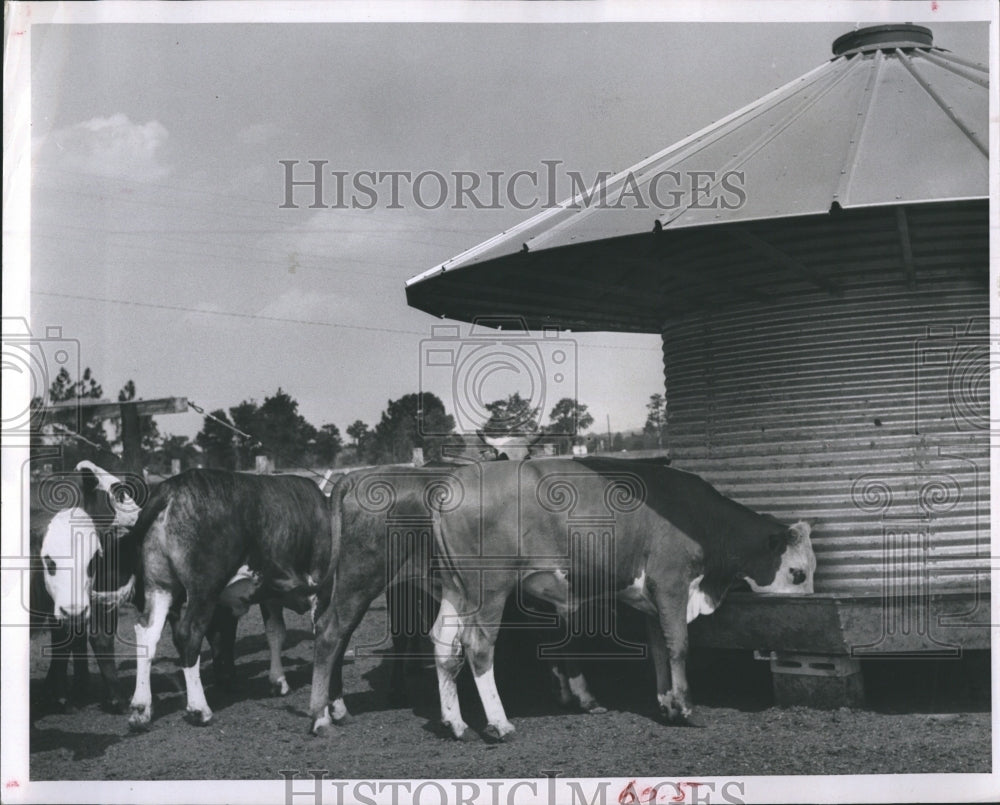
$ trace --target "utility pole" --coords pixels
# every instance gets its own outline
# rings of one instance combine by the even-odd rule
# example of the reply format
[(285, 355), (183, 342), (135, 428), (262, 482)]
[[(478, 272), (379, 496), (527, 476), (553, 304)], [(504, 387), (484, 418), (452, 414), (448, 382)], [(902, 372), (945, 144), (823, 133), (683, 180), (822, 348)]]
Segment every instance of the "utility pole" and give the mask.
[(608, 441), (608, 451), (611, 452), (613, 446), (611, 433), (610, 422), (610, 415), (606, 414), (607, 431)]

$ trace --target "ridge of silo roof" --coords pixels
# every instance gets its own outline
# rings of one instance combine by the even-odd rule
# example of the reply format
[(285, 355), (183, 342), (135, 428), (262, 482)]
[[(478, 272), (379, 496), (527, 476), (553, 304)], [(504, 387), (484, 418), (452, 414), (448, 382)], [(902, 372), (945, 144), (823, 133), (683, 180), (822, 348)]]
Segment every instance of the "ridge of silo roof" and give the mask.
[(718, 190), (725, 176), (742, 191), (742, 203), (730, 208), (700, 205), (694, 191), (674, 207), (618, 207), (589, 203), (579, 194), (407, 281), (407, 286), (448, 270), (527, 250), (535, 251), (653, 231), (826, 213), (842, 209), (988, 198), (988, 69), (934, 46), (930, 29), (908, 24), (865, 27), (839, 36), (833, 45), (834, 58), (757, 100), (608, 179), (603, 188), (607, 199), (631, 183), (646, 194), (665, 176), (714, 173), (708, 192)]

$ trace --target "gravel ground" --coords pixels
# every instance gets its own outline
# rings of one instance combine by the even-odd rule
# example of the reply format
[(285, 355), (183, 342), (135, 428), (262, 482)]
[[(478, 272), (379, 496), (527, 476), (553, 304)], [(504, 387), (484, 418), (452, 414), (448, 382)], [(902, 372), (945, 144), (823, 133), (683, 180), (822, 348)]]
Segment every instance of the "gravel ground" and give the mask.
[[(165, 631), (153, 672), (155, 718), (149, 733), (129, 734), (125, 716), (104, 712), (95, 698), (68, 715), (48, 711), (40, 688), (47, 666), (41, 655), (42, 637), (31, 641), (32, 719), (30, 730), (30, 774), (36, 780), (281, 779), (281, 769), (327, 769), (329, 778), (538, 777), (553, 770), (570, 777), (686, 777), (756, 775), (989, 772), (991, 751), (987, 664), (959, 675), (921, 674), (920, 662), (871, 672), (870, 689), (879, 694), (873, 710), (824, 711), (771, 707), (766, 664), (729, 655), (692, 656), (691, 675), (698, 727), (670, 727), (656, 721), (652, 671), (646, 662), (620, 660), (591, 665), (587, 673), (595, 693), (610, 712), (591, 715), (561, 710), (549, 692), (545, 669), (526, 651), (508, 647), (497, 663), (498, 685), (517, 732), (508, 743), (454, 742), (439, 735), (435, 673), (425, 667), (407, 677), (412, 706), (391, 707), (386, 696), (387, 673), (376, 650), (345, 666), (345, 688), (353, 720), (320, 739), (307, 735), (312, 643), (307, 621), (290, 614), (285, 659), (293, 691), (285, 698), (270, 698), (267, 679), (268, 657), (259, 613), (255, 610), (241, 622), (237, 646), (239, 679), (233, 690), (213, 686), (210, 661), (203, 659), (207, 695), (216, 715), (211, 725), (198, 729), (183, 722), (183, 683), (169, 636)], [(370, 611), (353, 644), (377, 644), (385, 631), (384, 611)], [(473, 728), (483, 728), (483, 715), (468, 679), (461, 685), (465, 717)], [(125, 690), (132, 693), (135, 664), (123, 650), (118, 662)], [(132, 613), (123, 618), (120, 634), (131, 635)], [(92, 663), (92, 690), (99, 691), (96, 665)], [(935, 687), (920, 694), (927, 678)]]

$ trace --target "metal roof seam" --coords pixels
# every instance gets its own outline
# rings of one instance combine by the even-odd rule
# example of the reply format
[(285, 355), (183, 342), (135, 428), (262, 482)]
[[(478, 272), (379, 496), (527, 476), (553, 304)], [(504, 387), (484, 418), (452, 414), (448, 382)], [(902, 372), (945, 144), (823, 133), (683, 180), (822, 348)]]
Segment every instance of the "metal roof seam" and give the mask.
[[(828, 65), (824, 65), (803, 78), (812, 78), (806, 85), (793, 87), (788, 84), (756, 103), (744, 107), (737, 112), (688, 138), (687, 146), (681, 148), (682, 141), (616, 175), (605, 184), (606, 189), (621, 183), (630, 175), (641, 174), (648, 168), (657, 170), (637, 184), (644, 186), (675, 164), (690, 158), (740, 127), (775, 108), (785, 101), (793, 98), (804, 89), (826, 78), (825, 72), (829, 72)], [(567, 226), (576, 227), (582, 220), (598, 210), (600, 206), (589, 206), (577, 211), (575, 215), (569, 216), (561, 222), (529, 239), (533, 249), (544, 248), (544, 243), (554, 238)], [(829, 88), (838, 83), (845, 73), (839, 76), (835, 73)], [(663, 225), (664, 218), (656, 218), (653, 222)], [(674, 218), (682, 214), (682, 209)]]
[(833, 200), (838, 203), (847, 199), (857, 164), (856, 157), (863, 139), (866, 127), (878, 88), (878, 83), (884, 63), (884, 53), (880, 50), (875, 53), (872, 63), (870, 75), (864, 91), (861, 108), (858, 112), (851, 138), (848, 144), (848, 149), (837, 188), (834, 193)]
[(973, 70), (989, 75), (989, 66), (981, 63), (966, 59), (955, 54), (945, 49), (939, 48), (934, 48), (933, 51), (938, 58), (944, 59)]
[(979, 149), (982, 154), (988, 158), (988, 146), (977, 137), (975, 132), (968, 127), (958, 116), (953, 109), (934, 89), (926, 78), (919, 73), (909, 56), (897, 49), (900, 60), (915, 80), (968, 139)]
[(956, 66), (949, 60), (941, 57), (931, 52), (926, 52), (922, 54), (924, 59), (964, 79), (972, 82), (988, 90), (989, 84), (988, 74), (984, 77), (972, 75)]
[[(687, 146), (691, 142), (711, 132), (715, 127), (726, 124), (756, 107), (815, 77), (828, 69), (830, 62), (825, 62), (809, 72), (792, 80), (736, 111), (706, 126), (685, 138), (671, 145), (629, 169), (634, 170), (654, 161), (662, 159), (673, 150)], [(447, 270), (449, 266), (465, 262), (498, 243), (503, 242), (564, 210), (574, 199), (568, 199), (556, 207), (543, 212), (505, 231), (406, 281), (404, 287), (408, 287), (413, 284)]]
[[(716, 171), (721, 177), (741, 166), (786, 130), (851, 73), (854, 67), (861, 60), (844, 60), (848, 66), (833, 78), (825, 87), (821, 87), (811, 98), (807, 98), (804, 103), (773, 125), (740, 153)], [(693, 201), (669, 217), (665, 216), (658, 219), (662, 227), (666, 227), (677, 220), (692, 207)], [(721, 179), (711, 184), (716, 185)]]

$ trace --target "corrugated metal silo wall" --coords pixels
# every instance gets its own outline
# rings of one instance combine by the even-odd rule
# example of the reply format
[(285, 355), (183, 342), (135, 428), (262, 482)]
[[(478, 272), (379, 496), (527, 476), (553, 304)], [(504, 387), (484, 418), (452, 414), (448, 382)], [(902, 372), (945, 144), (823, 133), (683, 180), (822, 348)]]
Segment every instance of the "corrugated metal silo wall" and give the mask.
[(769, 305), (754, 304), (688, 316), (666, 325), (663, 334), (670, 448), (674, 466), (700, 474), (732, 498), (788, 522), (801, 516), (816, 521), (813, 530), (817, 561), (816, 592), (877, 592), (889, 589), (970, 590), (987, 582), (989, 543), (989, 409), (988, 300), (983, 284), (941, 276), (912, 293), (901, 289), (899, 281), (871, 283), (836, 300), (816, 293)]

